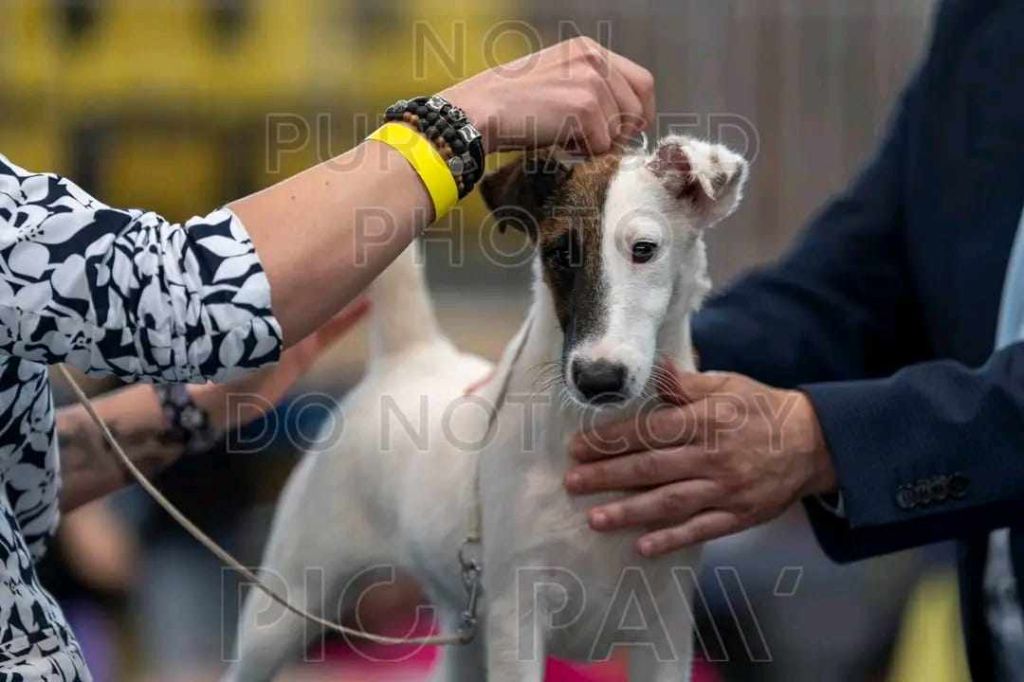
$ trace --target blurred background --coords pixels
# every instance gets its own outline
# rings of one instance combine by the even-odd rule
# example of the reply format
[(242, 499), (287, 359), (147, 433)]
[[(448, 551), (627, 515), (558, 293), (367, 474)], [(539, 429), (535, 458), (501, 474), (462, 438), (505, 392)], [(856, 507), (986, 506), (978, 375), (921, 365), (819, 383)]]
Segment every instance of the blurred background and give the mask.
[[(872, 151), (902, 84), (911, 73), (927, 40), (934, 0), (132, 0), (0, 0), (0, 151), (22, 167), (64, 173), (109, 204), (155, 210), (175, 220), (201, 214), (346, 149), (367, 133), (384, 107), (399, 97), (430, 93), (483, 68), (574, 35), (587, 34), (647, 66), (657, 75), (662, 123), (734, 144), (755, 157), (749, 195), (740, 212), (709, 239), (712, 273), (720, 286), (743, 270), (778, 256), (816, 208), (851, 177)], [(701, 680), (966, 680), (957, 629), (955, 592), (948, 550), (942, 546), (839, 568), (823, 558), (799, 510), (769, 526), (709, 546), (701, 580)], [(69, 515), (44, 567), (45, 582), (63, 602), (99, 680), (215, 680), (231, 647), (241, 588), (237, 581), (133, 490)], [(428, 240), (429, 275), (444, 326), (461, 346), (494, 359), (514, 331), (528, 303), (527, 268), (498, 270), (481, 249), (483, 208), (475, 196)], [(250, 564), (257, 564), (279, 487), (301, 453), (284, 442), (267, 438), (255, 454), (219, 452), (183, 461), (158, 482), (202, 526)], [(342, 643), (329, 642), (283, 679), (425, 680), (434, 651), (377, 653), (393, 662), (370, 664)], [(297, 392), (342, 396), (361, 372), (363, 341), (357, 332), (319, 365)], [(414, 585), (402, 584), (373, 598), (362, 624), (375, 628), (401, 627), (420, 597)], [(549, 680), (623, 680), (621, 660), (593, 668), (550, 663)]]

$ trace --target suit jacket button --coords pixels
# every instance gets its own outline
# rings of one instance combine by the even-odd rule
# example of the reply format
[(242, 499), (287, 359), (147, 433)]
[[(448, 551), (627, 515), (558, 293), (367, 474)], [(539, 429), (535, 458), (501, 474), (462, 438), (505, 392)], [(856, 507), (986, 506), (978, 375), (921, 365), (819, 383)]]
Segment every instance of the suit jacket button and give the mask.
[(921, 479), (915, 484), (914, 488), (915, 498), (918, 504), (924, 506), (931, 504), (933, 500), (931, 493), (931, 479)]
[(903, 485), (898, 490), (896, 496), (896, 502), (899, 507), (904, 510), (912, 510), (917, 504), (914, 491), (912, 487), (908, 485)]
[(950, 476), (948, 486), (950, 497), (954, 499), (961, 499), (965, 497), (969, 479), (961, 473), (955, 473)]
[(949, 476), (938, 476), (932, 479), (930, 494), (932, 499), (937, 502), (944, 502), (949, 496)]

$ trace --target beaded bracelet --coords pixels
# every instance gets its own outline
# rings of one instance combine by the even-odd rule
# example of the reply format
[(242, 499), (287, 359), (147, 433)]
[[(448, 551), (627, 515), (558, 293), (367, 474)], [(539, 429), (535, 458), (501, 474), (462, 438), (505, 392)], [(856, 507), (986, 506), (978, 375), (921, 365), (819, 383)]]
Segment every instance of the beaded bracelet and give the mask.
[(185, 384), (154, 384), (153, 388), (157, 395), (167, 426), (165, 437), (183, 446), (186, 456), (207, 452), (215, 446), (222, 434), (211, 424), (208, 412), (197, 404), (192, 398)]
[(456, 183), (459, 200), (468, 195), (484, 175), (484, 148), (481, 134), (470, 122), (463, 111), (440, 96), (435, 95), (430, 97), (419, 97), (408, 100), (400, 100), (386, 110), (385, 119), (390, 122), (403, 122), (416, 127), (435, 147), (448, 166)]

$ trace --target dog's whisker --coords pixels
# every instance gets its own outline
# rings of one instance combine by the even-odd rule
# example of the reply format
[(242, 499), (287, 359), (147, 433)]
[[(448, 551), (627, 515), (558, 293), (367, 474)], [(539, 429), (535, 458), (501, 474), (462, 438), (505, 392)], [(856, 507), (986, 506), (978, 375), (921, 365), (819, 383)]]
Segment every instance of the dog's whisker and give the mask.
[(651, 373), (651, 378), (644, 390), (653, 392), (652, 398), (658, 397), (665, 390), (671, 388), (675, 382), (675, 379), (671, 372), (658, 365), (653, 365)]
[(535, 388), (539, 387), (538, 392), (543, 392), (548, 390), (558, 381), (562, 379), (562, 372), (560, 362), (547, 362), (539, 363), (529, 369), (534, 375), (531, 383)]
[(538, 374), (535, 378), (532, 383), (537, 393), (546, 392), (565, 379), (563, 374), (560, 363), (551, 362), (553, 363), (546, 363), (546, 365)]
[(564, 411), (572, 409), (575, 403), (571, 394), (563, 383), (563, 384), (560, 390), (560, 399), (561, 397), (560, 409)]
[(542, 391), (548, 390), (562, 381), (562, 374), (552, 373), (546, 376), (539, 377), (533, 382), (533, 386), (538, 388)]
[(556, 361), (543, 361), (545, 362), (540, 362), (528, 368), (526, 371), (540, 373), (554, 369), (558, 369), (561, 365)]

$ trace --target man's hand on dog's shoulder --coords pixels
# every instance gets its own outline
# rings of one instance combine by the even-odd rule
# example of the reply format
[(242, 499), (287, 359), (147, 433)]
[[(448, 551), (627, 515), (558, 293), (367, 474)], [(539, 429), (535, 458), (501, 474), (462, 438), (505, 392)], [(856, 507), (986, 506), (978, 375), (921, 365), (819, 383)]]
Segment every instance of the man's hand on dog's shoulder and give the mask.
[(577, 463), (566, 475), (566, 487), (573, 495), (622, 490), (636, 494), (590, 509), (589, 522), (594, 530), (605, 531), (637, 526), (650, 530), (637, 541), (637, 549), (643, 556), (655, 556), (744, 530), (777, 517), (797, 499), (836, 490), (836, 477), (814, 408), (807, 396), (798, 391), (776, 389), (734, 373), (681, 373), (670, 367), (663, 374), (661, 397), (668, 405), (644, 413), (632, 420), (613, 424), (577, 435), (569, 448)]

